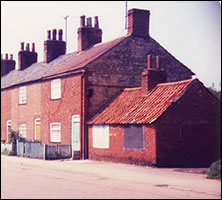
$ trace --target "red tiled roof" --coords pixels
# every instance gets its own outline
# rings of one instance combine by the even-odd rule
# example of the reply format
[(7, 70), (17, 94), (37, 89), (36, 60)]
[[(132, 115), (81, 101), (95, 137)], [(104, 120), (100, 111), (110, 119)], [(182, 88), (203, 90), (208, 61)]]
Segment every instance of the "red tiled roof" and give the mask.
[(139, 124), (150, 123), (154, 122), (157, 118), (161, 116), (166, 109), (176, 100), (181, 97), (185, 90), (191, 83), (198, 79), (189, 79), (187, 80), (175, 82), (158, 84), (153, 90), (142, 96), (141, 87), (137, 88), (131, 88), (133, 89), (128, 88), (123, 90), (106, 108), (99, 113), (91, 120), (90, 120), (88, 124)]

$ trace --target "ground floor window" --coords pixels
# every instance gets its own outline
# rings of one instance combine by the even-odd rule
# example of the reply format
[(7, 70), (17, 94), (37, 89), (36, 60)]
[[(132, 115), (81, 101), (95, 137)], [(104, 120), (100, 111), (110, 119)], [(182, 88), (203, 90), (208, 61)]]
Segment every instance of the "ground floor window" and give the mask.
[(92, 136), (93, 144), (93, 148), (109, 148), (109, 126), (107, 125), (93, 125), (92, 128)]
[(124, 149), (128, 150), (133, 149), (140, 150), (144, 150), (145, 148), (145, 143), (144, 130), (144, 126), (140, 125), (128, 125), (124, 126)]
[(19, 127), (19, 133), (22, 138), (26, 138), (27, 136), (27, 128), (26, 124), (20, 124)]
[(7, 123), (6, 127), (7, 125), (7, 131), (6, 129), (7, 133), (7, 142), (9, 142), (9, 136), (11, 129), (12, 123), (11, 125), (11, 120), (7, 120), (6, 124)]
[(61, 123), (51, 123), (50, 126), (50, 142), (61, 142)]

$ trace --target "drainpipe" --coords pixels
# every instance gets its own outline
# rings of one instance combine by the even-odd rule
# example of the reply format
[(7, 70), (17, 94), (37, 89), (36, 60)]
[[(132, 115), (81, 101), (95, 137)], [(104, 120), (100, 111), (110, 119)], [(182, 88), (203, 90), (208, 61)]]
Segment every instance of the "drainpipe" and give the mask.
[[(85, 141), (84, 137), (85, 131), (85, 122), (84, 124), (85, 118), (85, 108), (84, 110), (85, 106), (85, 91), (84, 93), (85, 85), (85, 70), (83, 70), (81, 76), (81, 87), (80, 96), (80, 100), (81, 106), (80, 104), (81, 109), (80, 114), (80, 141), (81, 145), (80, 152), (80, 158), (83, 158), (84, 160), (84, 149), (85, 149), (84, 145)], [(84, 109), (83, 107), (84, 105)]]

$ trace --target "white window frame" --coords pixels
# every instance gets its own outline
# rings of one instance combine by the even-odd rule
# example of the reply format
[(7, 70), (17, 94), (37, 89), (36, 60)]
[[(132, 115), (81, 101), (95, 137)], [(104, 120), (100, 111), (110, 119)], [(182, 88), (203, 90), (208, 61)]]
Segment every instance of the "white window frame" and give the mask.
[(55, 79), (51, 81), (51, 97), (52, 101), (54, 99), (60, 99), (61, 97), (61, 79)]
[(27, 102), (27, 90), (26, 86), (21, 86), (23, 87), (19, 87), (19, 104), (26, 104)]
[(6, 128), (7, 138), (7, 142), (9, 142), (9, 135), (10, 131), (9, 130), (9, 126), (12, 127), (11, 120), (7, 120), (6, 123)]
[[(50, 142), (61, 142), (61, 123), (55, 122), (54, 123), (50, 123)], [(55, 125), (59, 127), (54, 127), (52, 126), (56, 126)], [(58, 135), (55, 135), (56, 134)]]
[(26, 138), (27, 136), (27, 128), (26, 124), (19, 124), (19, 133), (21, 137)]
[(92, 128), (92, 132), (93, 148), (109, 149), (109, 125), (93, 125)]

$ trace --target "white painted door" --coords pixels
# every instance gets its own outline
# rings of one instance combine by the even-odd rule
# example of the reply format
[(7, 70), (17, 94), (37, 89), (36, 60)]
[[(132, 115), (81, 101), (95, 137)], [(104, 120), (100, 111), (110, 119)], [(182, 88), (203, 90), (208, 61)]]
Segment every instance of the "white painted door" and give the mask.
[(6, 124), (7, 122), (7, 131), (6, 129), (7, 133), (7, 142), (9, 142), (9, 136), (11, 128), (11, 120), (7, 120)]
[(72, 147), (73, 151), (80, 151), (80, 115), (73, 115), (72, 118)]

